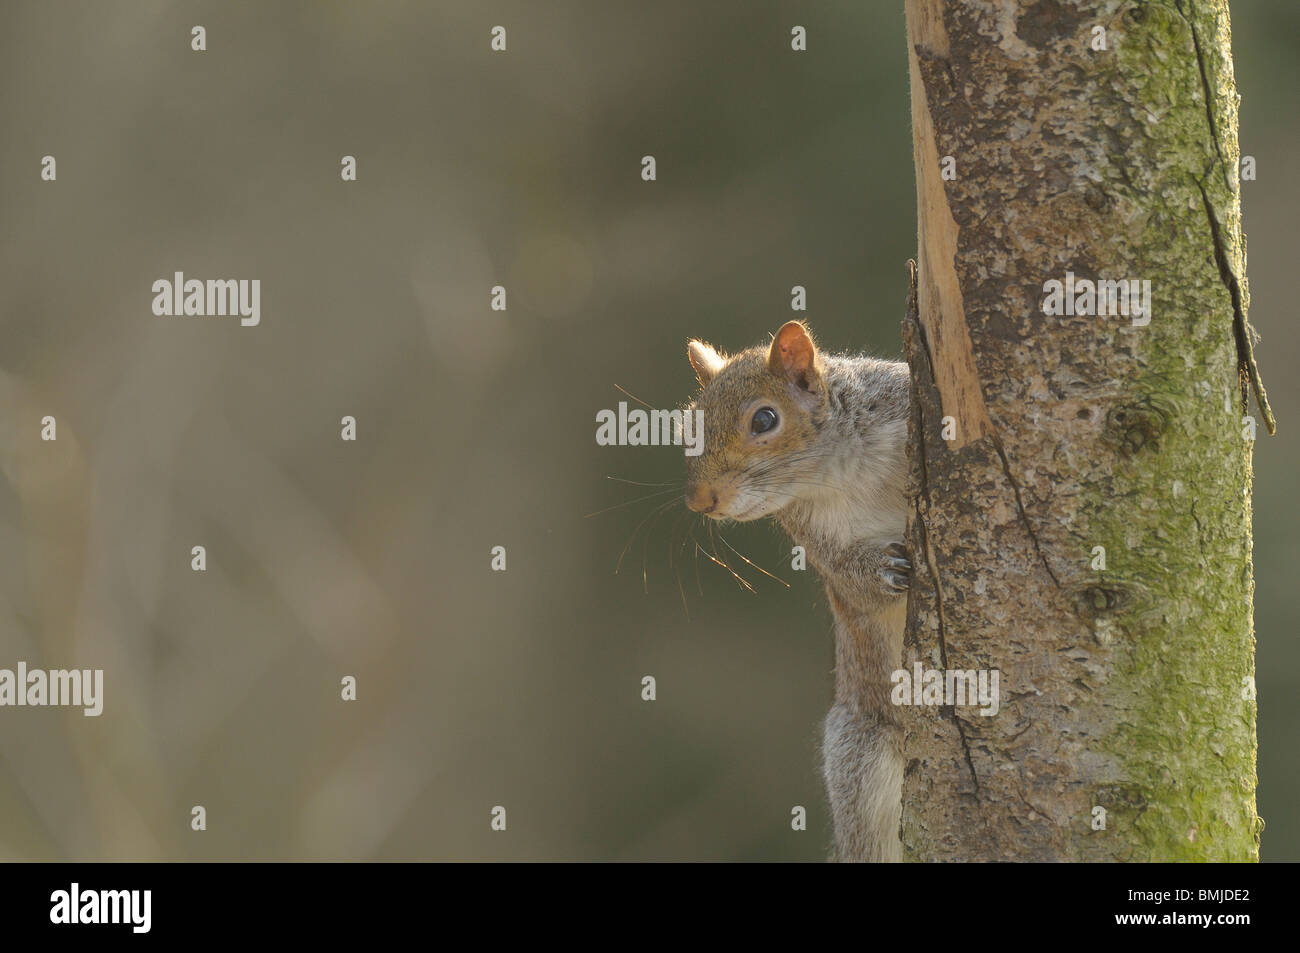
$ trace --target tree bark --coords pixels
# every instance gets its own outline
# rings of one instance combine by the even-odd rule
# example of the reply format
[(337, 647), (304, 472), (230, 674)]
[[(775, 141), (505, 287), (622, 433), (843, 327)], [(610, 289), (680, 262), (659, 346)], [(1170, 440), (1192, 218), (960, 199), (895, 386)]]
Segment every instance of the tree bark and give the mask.
[[(1257, 816), (1248, 389), (1253, 384), (1264, 427), (1274, 427), (1252, 357), (1240, 214), (1237, 107), (1226, 0), (1004, 0), (907, 0), (920, 260), (903, 337), (913, 377), (908, 536), (914, 563), (903, 669), (998, 671), (1001, 708), (991, 717), (959, 699), (907, 706), (902, 831), (907, 857), (917, 860), (1257, 860), (1261, 822)], [(1151, 319), (1050, 312), (1047, 281), (1067, 282), (1067, 271), (1079, 279), (1150, 280)]]

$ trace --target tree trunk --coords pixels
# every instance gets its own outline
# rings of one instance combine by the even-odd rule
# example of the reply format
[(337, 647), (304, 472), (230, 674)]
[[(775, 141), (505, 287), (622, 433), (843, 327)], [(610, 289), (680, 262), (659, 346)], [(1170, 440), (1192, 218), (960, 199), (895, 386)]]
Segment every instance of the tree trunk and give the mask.
[[(911, 696), (906, 723), (902, 833), (907, 856), (917, 860), (1256, 860), (1258, 856), (1250, 495), (1252, 420), (1245, 416), (1251, 384), (1267, 429), (1273, 428), (1252, 355), (1238, 180), (1237, 105), (1226, 0), (1172, 0), (1138, 4), (1107, 0), (907, 0), (919, 229), (919, 267), (903, 338), (913, 374), (908, 536), (914, 564), (903, 669), (997, 671), (1000, 708), (990, 716), (962, 697)], [(1149, 280), (1151, 314), (1087, 314), (1086, 280)], [(1072, 308), (1052, 299), (1050, 280), (1066, 283), (1075, 282)]]

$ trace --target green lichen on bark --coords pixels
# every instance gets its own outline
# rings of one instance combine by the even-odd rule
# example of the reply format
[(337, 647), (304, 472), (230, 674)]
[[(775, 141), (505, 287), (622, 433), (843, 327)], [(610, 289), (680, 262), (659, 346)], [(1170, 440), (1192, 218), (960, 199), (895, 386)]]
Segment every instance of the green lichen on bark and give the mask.
[[(1106, 692), (1122, 716), (1098, 747), (1117, 757), (1124, 781), (1098, 799), (1112, 813), (1107, 827), (1132, 826), (1131, 858), (1257, 860), (1259, 824), (1255, 811), (1255, 726), (1250, 529), (1250, 444), (1245, 438), (1233, 325), (1248, 306), (1240, 216), (1236, 103), (1226, 2), (1180, 2), (1131, 8), (1116, 49), (1117, 81), (1131, 83), (1127, 168), (1141, 170), (1141, 187), (1125, 198), (1136, 209), (1145, 206), (1142, 226), (1130, 239), (1115, 235), (1116, 259), (1142, 262), (1155, 281), (1153, 323), (1133, 340), (1141, 371), (1129, 390), (1165, 408), (1158, 437), (1135, 447), (1122, 441), (1113, 483), (1086, 511), (1093, 533), (1119, 541), (1104, 577), (1141, 587), (1143, 597), (1108, 621), (1119, 648)], [(1220, 267), (1225, 258), (1240, 293), (1238, 302)]]
[[(909, 323), (908, 352), (914, 371), (910, 542), (919, 554), (904, 659), (955, 668), (996, 667), (1003, 670), (1004, 716), (983, 721), (955, 711), (907, 713), (903, 839), (911, 857), (930, 859), (1257, 860), (1260, 823), (1256, 815), (1249, 442), (1242, 433), (1252, 366), (1238, 178), (1237, 97), (1232, 75), (1228, 12), (1224, 0), (1029, 0), (1001, 5), (909, 0), (909, 22), (942, 22), (943, 37), (914, 52), (940, 154), (956, 155), (961, 174), (942, 189), (956, 227), (956, 266), (981, 387), (998, 434), (954, 452), (935, 433), (943, 409), (921, 321)], [(1144, 327), (1116, 317), (1045, 316), (1040, 308), (1042, 283), (1070, 271), (1081, 277), (1150, 280), (1153, 316)], [(1106, 549), (1106, 569), (1090, 567), (1095, 546)], [(1106, 809), (1105, 830), (1093, 829), (1096, 808)]]

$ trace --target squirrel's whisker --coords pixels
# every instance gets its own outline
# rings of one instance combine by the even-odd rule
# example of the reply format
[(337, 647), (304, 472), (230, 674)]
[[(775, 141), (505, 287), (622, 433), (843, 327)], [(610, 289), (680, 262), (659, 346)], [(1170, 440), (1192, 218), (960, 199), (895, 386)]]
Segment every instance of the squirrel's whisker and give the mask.
[(676, 568), (676, 558), (685, 546), (685, 539), (680, 547), (676, 546), (676, 542), (678, 531), (685, 519), (691, 515), (690, 510), (684, 510), (673, 522), (668, 545), (668, 555), (670, 567)]
[(632, 485), (647, 487), (672, 487), (684, 489), (684, 484), (675, 482), (647, 482), (630, 480), (610, 475), (606, 475), (605, 479)]
[(708, 550), (703, 548), (697, 542), (697, 555), (701, 552), (711, 561), (723, 569), (730, 571), (729, 567)]
[(718, 537), (723, 543), (728, 548), (747, 564), (758, 571), (789, 588), (791, 584), (756, 564), (746, 557), (727, 541), (723, 535), (719, 532)]
[(721, 560), (718, 564), (724, 567), (742, 587), (752, 593), (757, 592), (749, 581), (739, 574), (724, 557), (718, 554), (716, 544), (713, 540), (715, 529), (714, 524), (709, 523), (709, 534), (715, 556), (719, 556)]
[(690, 540), (694, 546), (695, 551), (693, 557), (697, 582), (697, 588), (700, 596), (703, 597), (702, 582), (699, 567), (699, 556), (700, 546), (694, 535), (697, 523), (694, 523), (690, 525)]
[[(679, 528), (682, 524), (683, 519), (690, 516), (691, 511), (687, 510), (674, 521), (670, 536), (669, 555), (669, 561), (674, 570), (674, 575), (676, 579), (681, 597), (684, 611), (689, 622), (690, 618), (689, 610), (682, 580), (680, 563), (676, 557), (680, 555), (680, 549), (684, 549), (686, 541), (689, 537), (689, 523), (687, 523), (688, 533), (683, 535), (682, 547), (678, 548), (673, 545)], [(676, 547), (678, 552), (674, 553)]]
[(649, 409), (654, 409), (650, 404), (632, 394), (620, 385), (614, 384), (617, 389), (627, 396), (641, 404)]
[(643, 590), (648, 596), (648, 547), (655, 527), (660, 519), (670, 511), (669, 507), (674, 501), (669, 501), (655, 511), (653, 520), (643, 536), (643, 557), (642, 561), (643, 567)]
[(663, 490), (648, 494), (639, 498), (619, 503), (585, 515), (584, 518), (590, 518), (601, 515), (616, 510), (624, 508), (652, 499), (662, 496), (668, 493), (679, 492), (675, 487), (667, 490)]
[(615, 573), (616, 575), (620, 573), (623, 561), (634, 542), (637, 535), (641, 529), (650, 519), (676, 503), (676, 500), (669, 500), (654, 509), (637, 525), (620, 555), (616, 565)]

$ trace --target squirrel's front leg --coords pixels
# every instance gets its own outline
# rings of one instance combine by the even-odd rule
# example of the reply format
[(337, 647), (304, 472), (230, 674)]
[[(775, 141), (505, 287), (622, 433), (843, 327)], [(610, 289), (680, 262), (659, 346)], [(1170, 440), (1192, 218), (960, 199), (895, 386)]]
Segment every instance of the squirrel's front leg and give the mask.
[(912, 566), (908, 549), (903, 542), (893, 542), (882, 547), (878, 544), (862, 543), (833, 554), (826, 565), (828, 580), (847, 596), (859, 595), (865, 604), (872, 605), (882, 602), (892, 604), (897, 597), (904, 596), (910, 587)]
[(879, 556), (880, 564), (876, 571), (876, 576), (883, 582), (887, 595), (904, 595), (910, 587), (912, 566), (909, 551), (903, 542), (893, 542), (881, 551)]

